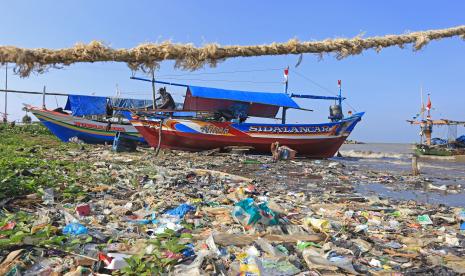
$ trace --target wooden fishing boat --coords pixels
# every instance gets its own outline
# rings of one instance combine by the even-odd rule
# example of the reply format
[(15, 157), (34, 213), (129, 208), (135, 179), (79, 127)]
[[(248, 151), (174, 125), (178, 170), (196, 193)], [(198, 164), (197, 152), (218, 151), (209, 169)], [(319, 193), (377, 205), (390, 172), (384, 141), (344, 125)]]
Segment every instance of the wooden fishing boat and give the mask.
[(125, 124), (113, 123), (109, 126), (108, 122), (103, 122), (70, 115), (65, 113), (28, 106), (28, 110), (32, 113), (56, 136), (63, 142), (68, 142), (74, 138), (76, 138), (86, 143), (93, 144), (112, 143), (117, 132), (122, 132), (135, 141), (140, 142), (145, 142), (141, 135), (138, 132), (131, 124)]
[(249, 123), (215, 122), (211, 122), (192, 119), (174, 119), (170, 118), (162, 121), (160, 130), (160, 121), (138, 119), (131, 121), (135, 127), (142, 135), (150, 146), (177, 150), (194, 151), (208, 150), (218, 148), (225, 148), (229, 146), (242, 146), (251, 147), (254, 153), (269, 154), (271, 144), (278, 141), (280, 145), (285, 145), (297, 151), (298, 155), (319, 158), (326, 158), (334, 156), (361, 118), (363, 112), (337, 122), (321, 124), (271, 124)]
[[(131, 116), (121, 111), (116, 111), (110, 110), (112, 114), (108, 114), (108, 106), (123, 108), (131, 108), (138, 107), (144, 104), (145, 100), (140, 100), (100, 97), (80, 95), (69, 95), (65, 108), (60, 108), (53, 110), (26, 105), (26, 109), (36, 116), (49, 130), (63, 142), (68, 142), (73, 139), (78, 139), (86, 143), (95, 144), (112, 143), (117, 133), (124, 133), (124, 137), (132, 141), (146, 143), (143, 138), (126, 117)], [(152, 101), (147, 101), (147, 104), (152, 104)], [(69, 109), (69, 113), (64, 111)], [(118, 116), (115, 112), (119, 112)]]
[[(465, 156), (465, 136), (457, 138), (457, 126), (461, 125), (465, 126), (465, 121), (460, 121), (445, 119), (433, 120), (431, 116), (431, 111), (432, 105), (429, 93), (426, 107), (425, 107), (422, 100), (420, 112), (413, 117), (413, 120), (406, 120), (411, 124), (420, 126), (420, 143), (414, 145), (414, 154), (421, 156), (433, 156), (440, 158), (445, 157), (441, 159), (447, 160), (452, 159), (446, 157), (457, 156)], [(448, 127), (448, 139), (432, 138), (433, 126), (443, 126)], [(426, 111), (427, 113), (426, 118), (424, 117)], [(463, 159), (463, 157), (459, 157), (459, 159)]]
[[(262, 154), (271, 154), (271, 144), (277, 142), (297, 151), (297, 155), (318, 158), (333, 157), (365, 113), (358, 113), (343, 119), (342, 110), (340, 104), (343, 99), (340, 95), (335, 97), (278, 93), (241, 91), (177, 84), (156, 81), (154, 82), (187, 87), (183, 110), (173, 111), (160, 111), (155, 114), (149, 114), (142, 112), (136, 112), (131, 122), (151, 147), (190, 151), (199, 151), (236, 146), (250, 147), (252, 152)], [(331, 107), (331, 122), (316, 124), (287, 124), (284, 112), (281, 124), (257, 123), (247, 123), (243, 121), (249, 117), (257, 117), (274, 118), (281, 107), (284, 111), (290, 109), (306, 110), (298, 105), (292, 98), (322, 99), (340, 101), (336, 105)], [(207, 117), (197, 115), (208, 111), (214, 115)], [(223, 116), (226, 112), (230, 116)], [(185, 113), (195, 113), (189, 115)]]

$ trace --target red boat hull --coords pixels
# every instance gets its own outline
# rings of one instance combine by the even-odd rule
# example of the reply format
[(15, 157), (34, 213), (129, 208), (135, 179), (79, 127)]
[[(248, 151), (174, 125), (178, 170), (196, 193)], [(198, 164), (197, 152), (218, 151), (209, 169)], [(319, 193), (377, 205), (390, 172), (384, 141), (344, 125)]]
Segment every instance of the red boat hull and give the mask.
[(280, 145), (285, 145), (297, 151), (297, 155), (315, 158), (328, 158), (334, 155), (347, 138), (356, 123), (360, 120), (361, 116), (335, 123), (306, 125), (237, 124), (226, 122), (207, 122), (192, 120), (183, 120), (169, 119), (163, 122), (160, 140), (159, 121), (143, 120), (132, 120), (133, 124), (150, 146), (185, 151), (200, 151), (233, 146), (245, 146), (253, 148), (252, 152), (262, 154), (271, 154), (271, 144), (278, 141)]
[[(237, 137), (233, 139), (229, 137), (224, 137), (205, 134), (191, 134), (175, 132), (162, 131), (162, 135), (160, 143), (160, 148), (166, 148), (175, 150), (192, 151), (196, 151), (209, 150), (217, 148), (224, 148), (230, 146), (246, 146), (253, 147), (252, 153), (271, 154), (271, 144), (278, 141), (280, 145), (285, 145), (297, 151), (298, 156), (304, 156), (318, 158), (328, 158), (334, 156), (347, 137), (339, 137), (333, 138), (298, 140), (293, 139), (263, 138)], [(156, 148), (159, 140), (158, 130), (145, 126), (136, 126), (136, 128), (146, 140), (150, 146)]]

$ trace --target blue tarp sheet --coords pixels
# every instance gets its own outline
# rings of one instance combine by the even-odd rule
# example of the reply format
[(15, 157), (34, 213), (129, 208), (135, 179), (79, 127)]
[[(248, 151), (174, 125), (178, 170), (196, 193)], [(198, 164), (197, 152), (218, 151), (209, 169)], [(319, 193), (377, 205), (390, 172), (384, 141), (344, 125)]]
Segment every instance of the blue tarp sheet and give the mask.
[[(153, 100), (134, 99), (114, 98), (110, 98), (111, 105), (114, 107), (126, 108), (130, 109), (139, 108), (143, 108), (148, 107), (152, 108), (153, 104)], [(119, 111), (115, 110), (113, 114), (116, 116), (117, 115), (121, 115), (127, 119), (130, 120), (132, 119), (130, 111), (125, 111), (121, 110)]]
[[(112, 98), (96, 96), (78, 95), (69, 95), (66, 105), (64, 109), (72, 111), (72, 115), (76, 116), (95, 115), (105, 115), (106, 113), (107, 100), (111, 101), (110, 102), (111, 106), (131, 109), (132, 108), (144, 108), (148, 106), (151, 107), (154, 101), (150, 100), (132, 99), (116, 98)], [(125, 117), (129, 119), (131, 118), (129, 111), (118, 111), (114, 110), (114, 115), (121, 114)]]
[(446, 145), (448, 144), (447, 140), (439, 138), (432, 138), (431, 140), (431, 144), (434, 145)]
[(153, 103), (153, 101), (151, 100), (137, 99), (114, 98), (110, 98), (111, 105), (114, 107), (126, 108), (130, 109), (135, 108), (139, 108), (152, 107)]
[(67, 110), (71, 110), (72, 115), (76, 116), (95, 115), (102, 115), (106, 114), (107, 97), (90, 96), (80, 95), (69, 95), (66, 105), (64, 109)]
[(258, 103), (267, 105), (280, 106), (291, 108), (300, 108), (298, 104), (288, 95), (283, 93), (257, 92), (253, 92), (234, 90), (230, 90), (215, 88), (204, 87), (194, 86), (189, 86), (192, 96), (196, 97), (214, 99), (219, 99), (252, 103)]
[(455, 140), (458, 142), (463, 143), (465, 144), (465, 135), (463, 135), (459, 137)]

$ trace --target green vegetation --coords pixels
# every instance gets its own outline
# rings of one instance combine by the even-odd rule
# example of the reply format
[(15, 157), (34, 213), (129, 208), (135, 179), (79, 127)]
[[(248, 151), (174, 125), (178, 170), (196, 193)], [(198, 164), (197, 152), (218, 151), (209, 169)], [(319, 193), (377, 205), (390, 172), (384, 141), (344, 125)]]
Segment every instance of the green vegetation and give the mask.
[(32, 118), (27, 114), (23, 116), (22, 119), (22, 123), (25, 124), (30, 124), (32, 122)]
[(37, 247), (42, 247), (51, 248), (65, 252), (75, 251), (84, 244), (91, 243), (93, 239), (88, 235), (71, 236), (69, 235), (61, 235), (61, 230), (54, 226), (48, 223), (40, 224), (32, 227), (32, 223), (37, 221), (39, 218), (33, 215), (20, 211), (21, 212), (11, 213), (6, 212), (0, 213), (0, 249), (10, 248), (12, 246), (25, 244), (29, 245), (33, 245)]
[[(26, 245), (42, 248), (48, 248), (67, 253), (80, 253), (86, 244), (91, 243), (103, 248), (106, 246), (99, 240), (94, 240), (88, 233), (76, 236), (62, 234), (63, 224), (58, 226), (52, 214), (41, 215), (40, 212), (31, 213), (20, 211), (14, 211), (17, 204), (29, 207), (28, 201), (35, 202), (43, 200), (36, 198), (43, 194), (45, 188), (53, 188), (55, 201), (61, 203), (65, 211), (74, 213), (74, 203), (86, 201), (89, 196), (89, 188), (100, 183), (108, 185), (118, 181), (118, 177), (101, 171), (86, 157), (93, 153), (94, 147), (85, 145), (61, 142), (44, 127), (38, 123), (18, 126), (0, 125), (0, 205), (4, 199), (12, 199), (10, 208), (0, 209), (0, 252), (4, 252), (13, 248)], [(188, 233), (179, 233), (168, 229), (162, 234), (157, 234), (155, 238), (148, 241), (152, 249), (150, 254), (135, 255), (127, 259), (129, 265), (120, 272), (127, 275), (157, 275), (169, 272), (178, 261), (183, 258), (182, 251), (191, 249), (186, 245), (192, 241), (192, 235)], [(131, 176), (129, 184), (138, 185), (137, 178)], [(193, 224), (181, 223), (185, 229), (193, 229)], [(146, 170), (138, 173), (153, 174), (153, 170)], [(132, 243), (131, 239), (123, 242)], [(25, 195), (35, 194), (26, 198)], [(120, 166), (115, 162), (114, 166)]]
[(152, 254), (148, 254), (139, 256), (133, 256), (127, 259), (128, 266), (122, 269), (122, 272), (126, 275), (158, 275), (164, 273), (168, 273), (171, 269), (178, 261), (177, 254), (181, 259), (182, 255), (182, 251), (186, 249), (186, 242), (190, 240), (192, 236), (189, 234), (180, 234), (167, 228), (164, 233), (156, 235), (156, 239), (149, 241), (153, 246)]
[[(66, 156), (69, 151), (81, 150), (83, 146), (70, 143), (62, 143), (43, 126), (38, 123), (18, 126), (0, 125), (0, 202), (5, 199), (32, 194), (42, 195), (43, 189), (51, 187), (56, 191), (56, 198), (61, 201), (75, 201), (83, 198), (87, 195), (82, 185), (97, 177), (92, 175), (91, 165), (86, 162), (76, 161)], [(0, 249), (5, 249), (17, 245), (25, 244), (58, 249), (65, 251), (74, 251), (81, 246), (92, 241), (92, 237), (85, 235), (74, 237), (61, 234), (61, 230), (46, 222), (42, 224), (35, 225), (40, 218), (35, 215), (22, 212), (11, 213), (0, 209)], [(99, 176), (102, 180), (107, 178)]]
[(0, 200), (11, 197), (38, 192), (42, 188), (53, 187), (58, 188), (69, 189), (68, 194), (78, 190), (67, 187), (72, 187), (90, 174), (79, 175), (78, 177), (77, 173), (82, 171), (90, 165), (79, 162), (74, 162), (71, 160), (65, 160), (53, 153), (52, 149), (57, 149), (59, 153), (68, 150), (76, 150), (80, 145), (62, 143), (45, 128), (39, 124), (15, 126), (0, 125)]
[[(50, 138), (54, 138), (53, 134), (45, 127), (42, 124), (38, 123), (35, 123), (31, 124), (11, 126), (8, 124), (0, 124), (0, 135), (2, 135), (6, 133), (11, 134), (27, 134), (31, 135), (35, 137), (39, 135), (43, 135), (50, 136)], [(57, 138), (52, 140), (54, 140), (58, 142)]]

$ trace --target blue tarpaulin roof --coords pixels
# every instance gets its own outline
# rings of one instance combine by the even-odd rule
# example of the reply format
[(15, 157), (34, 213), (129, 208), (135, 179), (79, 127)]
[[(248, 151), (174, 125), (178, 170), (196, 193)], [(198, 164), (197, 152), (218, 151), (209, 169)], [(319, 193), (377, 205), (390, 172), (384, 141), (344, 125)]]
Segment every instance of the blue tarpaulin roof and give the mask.
[(107, 97), (92, 96), (78, 95), (69, 95), (66, 105), (64, 109), (67, 110), (71, 110), (72, 115), (76, 116), (93, 115), (101, 115), (106, 114)]
[[(78, 95), (69, 95), (64, 110), (70, 110), (74, 116), (97, 115), (105, 115), (106, 113), (107, 101), (112, 107), (116, 107), (132, 109), (139, 108), (152, 107), (154, 101), (150, 100), (133, 99), (119, 98), (112, 98), (96, 96)], [(126, 111), (115, 111), (114, 115), (120, 114), (130, 119), (130, 112)]]
[(299, 105), (288, 95), (283, 93), (257, 92), (253, 92), (234, 90), (230, 90), (215, 88), (204, 87), (194, 86), (188, 86), (191, 92), (192, 96), (196, 97), (214, 99), (218, 99), (251, 103), (258, 103), (268, 105), (279, 106), (291, 108), (295, 108), (300, 109)]

